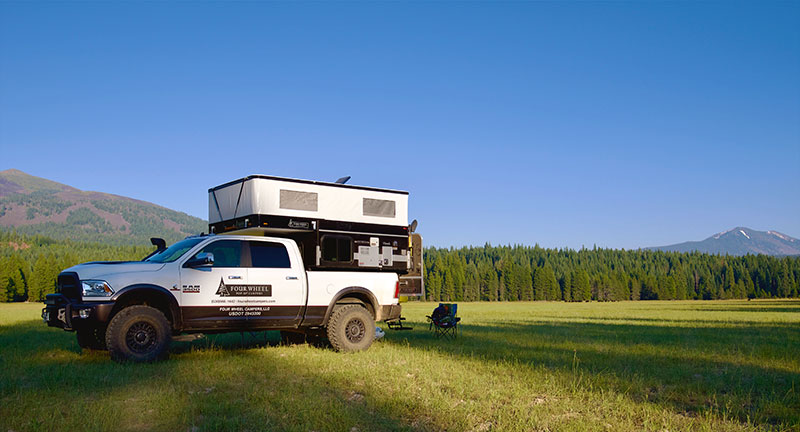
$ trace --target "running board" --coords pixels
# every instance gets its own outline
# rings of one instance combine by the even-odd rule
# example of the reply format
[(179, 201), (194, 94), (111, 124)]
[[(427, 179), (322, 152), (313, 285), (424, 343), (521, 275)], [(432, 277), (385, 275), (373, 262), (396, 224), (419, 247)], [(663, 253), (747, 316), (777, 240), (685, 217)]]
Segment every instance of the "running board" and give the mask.
[(199, 334), (184, 334), (172, 337), (172, 341), (181, 342), (193, 342), (193, 341), (201, 339), (205, 337), (205, 335), (201, 333), (197, 333)]

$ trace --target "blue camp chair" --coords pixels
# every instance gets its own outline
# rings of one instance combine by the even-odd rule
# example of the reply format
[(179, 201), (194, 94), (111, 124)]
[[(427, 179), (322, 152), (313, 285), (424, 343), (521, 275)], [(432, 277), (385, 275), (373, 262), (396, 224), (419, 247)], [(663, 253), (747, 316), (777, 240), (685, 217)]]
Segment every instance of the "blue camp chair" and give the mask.
[(441, 337), (454, 339), (457, 337), (459, 329), (458, 324), (462, 318), (457, 317), (457, 304), (440, 303), (431, 315), (427, 317), (430, 324), (428, 329), (434, 331), (436, 338)]

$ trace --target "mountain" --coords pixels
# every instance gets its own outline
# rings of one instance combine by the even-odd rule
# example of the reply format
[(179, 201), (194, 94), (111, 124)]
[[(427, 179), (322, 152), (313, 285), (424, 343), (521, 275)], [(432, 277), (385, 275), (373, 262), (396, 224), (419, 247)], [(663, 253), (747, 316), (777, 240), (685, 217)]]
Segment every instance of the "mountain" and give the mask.
[(745, 255), (750, 254), (762, 254), (775, 256), (800, 255), (800, 241), (787, 235), (774, 231), (758, 231), (743, 227), (738, 227), (718, 233), (702, 241), (692, 241), (666, 246), (647, 248), (653, 250), (684, 252), (697, 251), (712, 254)]
[(170, 243), (192, 234), (197, 234), (208, 229), (207, 221), (147, 202), (107, 193), (84, 191), (46, 179), (30, 175), (15, 169), (0, 171), (0, 228), (8, 230), (13, 229), (20, 233), (45, 236), (58, 239), (68, 239), (116, 244), (149, 244), (149, 237), (163, 237)]

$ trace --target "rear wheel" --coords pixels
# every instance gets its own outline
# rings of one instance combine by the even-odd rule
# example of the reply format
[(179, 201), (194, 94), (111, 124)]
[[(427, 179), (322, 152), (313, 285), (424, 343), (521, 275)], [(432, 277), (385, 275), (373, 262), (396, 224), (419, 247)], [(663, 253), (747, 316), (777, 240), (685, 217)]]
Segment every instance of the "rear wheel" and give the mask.
[(106, 345), (105, 336), (106, 330), (105, 326), (89, 326), (91, 327), (76, 330), (76, 333), (78, 344), (82, 349), (93, 350), (106, 350)]
[(375, 336), (375, 324), (374, 319), (368, 310), (362, 306), (357, 304), (335, 305), (329, 320), (327, 330), (328, 338), (331, 344), (337, 351), (348, 352), (360, 351), (368, 349), (371, 345)]
[(106, 334), (106, 343), (111, 354), (112, 359), (118, 362), (128, 361), (139, 362), (150, 362), (165, 359), (168, 355), (168, 350), (171, 339), (171, 330), (169, 322), (161, 311), (152, 307), (141, 305), (135, 305), (124, 309), (114, 316), (109, 325)]

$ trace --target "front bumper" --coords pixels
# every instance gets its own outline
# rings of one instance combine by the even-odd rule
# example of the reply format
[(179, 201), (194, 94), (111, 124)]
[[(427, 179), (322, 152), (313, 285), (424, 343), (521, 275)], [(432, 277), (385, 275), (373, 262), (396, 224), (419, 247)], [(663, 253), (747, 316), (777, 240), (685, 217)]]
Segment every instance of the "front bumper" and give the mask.
[(61, 294), (48, 294), (45, 300), (45, 306), (42, 311), (42, 319), (48, 326), (61, 328), (67, 331), (72, 331), (76, 329), (89, 327), (107, 323), (113, 308), (114, 302), (76, 302)]

